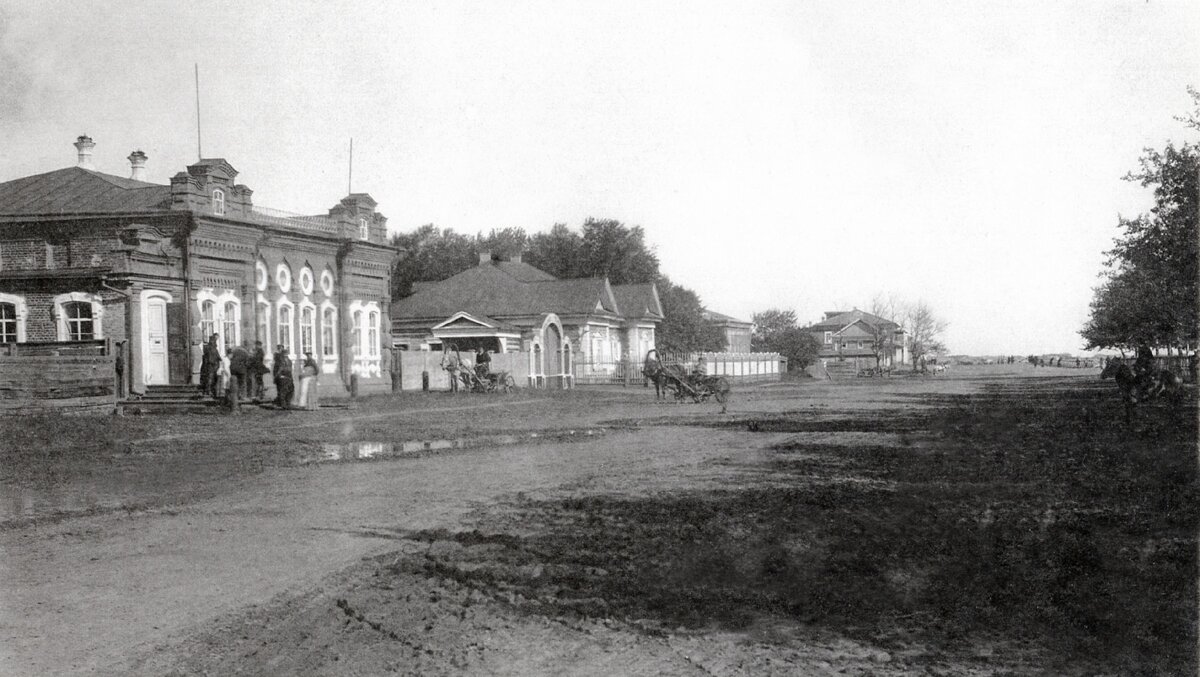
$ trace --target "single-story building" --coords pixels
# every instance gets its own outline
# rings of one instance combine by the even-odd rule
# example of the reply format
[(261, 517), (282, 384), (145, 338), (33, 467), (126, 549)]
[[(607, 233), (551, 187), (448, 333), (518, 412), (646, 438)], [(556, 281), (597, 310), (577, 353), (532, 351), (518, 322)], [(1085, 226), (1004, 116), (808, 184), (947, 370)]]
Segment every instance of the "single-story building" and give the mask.
[(716, 326), (720, 329), (725, 340), (724, 352), (733, 353), (750, 353), (753, 328), (752, 322), (742, 320), (710, 310), (705, 309), (702, 314), (705, 321)]
[(655, 346), (655, 331), (664, 314), (654, 284), (611, 285), (606, 278), (558, 279), (524, 262), (519, 255), (502, 261), (483, 251), (477, 265), (443, 281), (415, 283), (413, 295), (395, 301), (391, 307), (393, 342), (401, 350), (439, 350), (450, 344), (462, 351), (484, 349), (499, 353), (524, 352), (529, 354), (529, 382), (534, 386), (569, 387), (575, 375), (613, 371), (622, 360), (639, 359)]

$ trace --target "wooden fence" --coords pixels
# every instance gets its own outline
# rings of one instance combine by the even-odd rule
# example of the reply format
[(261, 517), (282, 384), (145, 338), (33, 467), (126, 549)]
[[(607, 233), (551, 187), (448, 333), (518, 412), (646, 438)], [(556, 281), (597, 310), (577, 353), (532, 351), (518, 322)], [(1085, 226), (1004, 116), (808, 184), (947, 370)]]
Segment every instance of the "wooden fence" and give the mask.
[(0, 413), (6, 415), (51, 412), (87, 414), (110, 413), (116, 408), (117, 386), (114, 358), (103, 344), (89, 348), (82, 345), (58, 344), (60, 348), (51, 348), (46, 344), (33, 345), (25, 344), (5, 344), (6, 350), (0, 352)]

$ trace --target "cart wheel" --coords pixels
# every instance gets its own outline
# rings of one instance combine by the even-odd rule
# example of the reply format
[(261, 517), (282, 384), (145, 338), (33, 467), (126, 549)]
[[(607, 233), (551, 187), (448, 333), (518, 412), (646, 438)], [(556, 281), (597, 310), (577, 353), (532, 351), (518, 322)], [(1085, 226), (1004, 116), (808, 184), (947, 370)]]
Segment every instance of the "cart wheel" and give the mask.
[(508, 393), (515, 391), (516, 387), (516, 382), (514, 377), (510, 374), (505, 376), (503, 383), (503, 392)]
[(731, 387), (729, 381), (725, 378), (721, 376), (716, 385), (713, 395), (717, 402), (723, 404), (727, 401)]

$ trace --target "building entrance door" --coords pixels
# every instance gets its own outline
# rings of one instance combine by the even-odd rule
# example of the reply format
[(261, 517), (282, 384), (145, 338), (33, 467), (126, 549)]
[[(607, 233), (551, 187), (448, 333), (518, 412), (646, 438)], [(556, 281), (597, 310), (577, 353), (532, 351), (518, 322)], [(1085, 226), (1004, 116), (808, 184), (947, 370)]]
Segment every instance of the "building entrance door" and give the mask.
[(547, 388), (552, 389), (563, 389), (562, 364), (562, 337), (557, 325), (551, 324), (545, 330), (545, 369)]
[(166, 299), (159, 297), (153, 297), (146, 300), (146, 323), (145, 330), (146, 334), (144, 367), (144, 377), (147, 385), (160, 385), (169, 383), (169, 368), (167, 338), (167, 304)]

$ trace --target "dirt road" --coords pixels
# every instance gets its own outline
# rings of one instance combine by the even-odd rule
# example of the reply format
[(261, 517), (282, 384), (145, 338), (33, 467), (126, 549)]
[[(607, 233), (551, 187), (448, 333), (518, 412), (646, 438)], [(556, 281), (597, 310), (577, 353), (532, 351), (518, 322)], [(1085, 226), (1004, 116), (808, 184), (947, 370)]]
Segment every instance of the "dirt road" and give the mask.
[[(1196, 634), (1183, 601), (1196, 597), (1195, 394), (1181, 410), (1148, 406), (1134, 428), (1117, 424), (1119, 401), (1091, 380), (1016, 375), (767, 386), (741, 390), (724, 416), (708, 405), (659, 405), (643, 390), (514, 396), (506, 400), (428, 397), (367, 402), (357, 411), (320, 412), (321, 419), (260, 414), (249, 434), (228, 435), (210, 416), (106, 421), (66, 443), (10, 424), (5, 439), (46, 440), (48, 449), (11, 454), (0, 483), (0, 552), (0, 675), (163, 674), (453, 675), (1074, 674), (1188, 671)], [(84, 493), (90, 498), (64, 511), (53, 506)]]
[(599, 477), (616, 484), (636, 484), (639, 478), (674, 475), (681, 478), (713, 457), (738, 452), (732, 435), (654, 430), (640, 433), (612, 433), (586, 441), (497, 447), (417, 458), (367, 463), (319, 465), (265, 472), (252, 487), (178, 509), (86, 517), (48, 526), (0, 532), (5, 574), (0, 579), (1, 675), (39, 675), (78, 673), (114, 674), (132, 658), (205, 620), (246, 606), (265, 603), (278, 593), (315, 586), (327, 575), (394, 546), (391, 541), (370, 536), (375, 530), (455, 528), (464, 514), (500, 495), (538, 492)]

